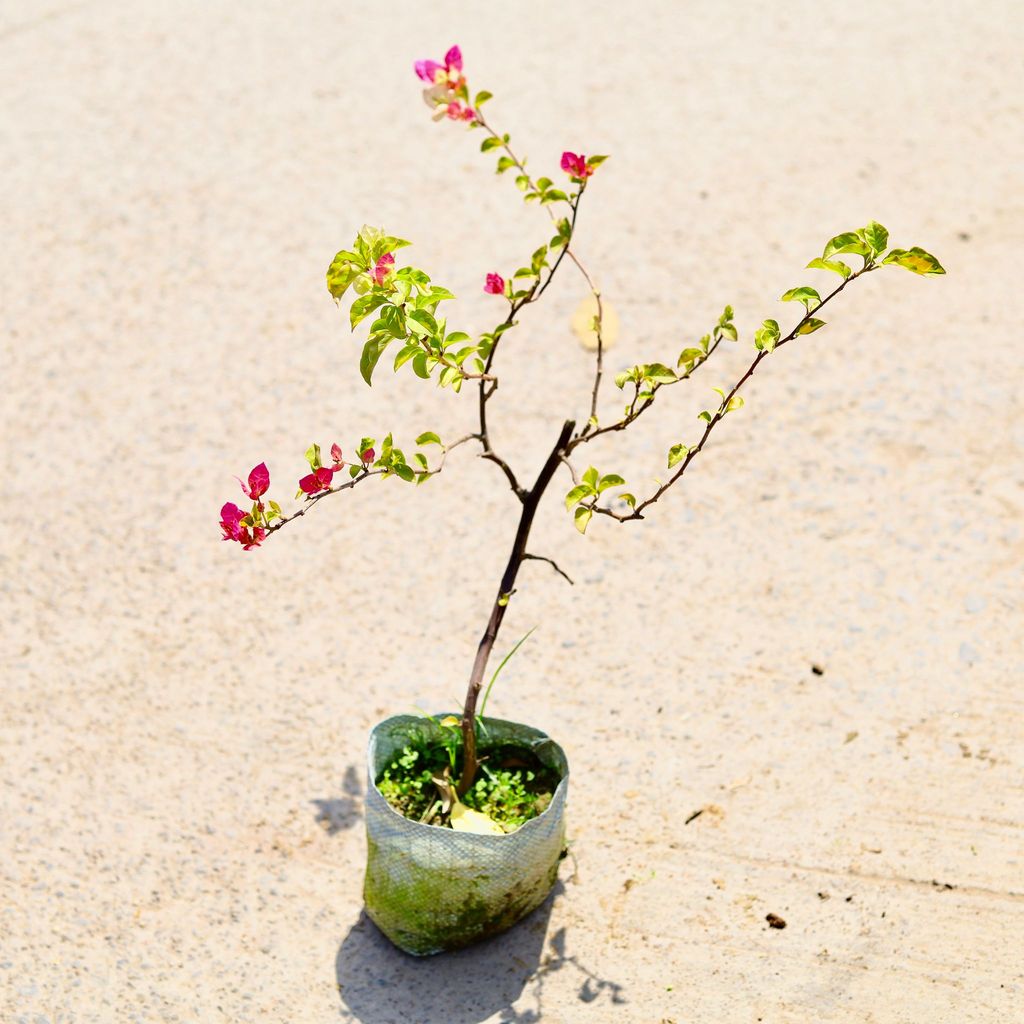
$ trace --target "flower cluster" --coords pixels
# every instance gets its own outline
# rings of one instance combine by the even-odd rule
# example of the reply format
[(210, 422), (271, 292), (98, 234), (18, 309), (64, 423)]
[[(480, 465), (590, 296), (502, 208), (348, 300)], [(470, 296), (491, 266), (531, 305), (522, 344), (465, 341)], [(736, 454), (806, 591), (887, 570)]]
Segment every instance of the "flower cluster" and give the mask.
[(299, 491), (296, 496), (304, 494), (311, 496), (330, 489), (332, 485), (334, 475), (344, 467), (341, 448), (335, 442), (331, 448), (332, 465), (328, 467), (324, 466), (320, 463), (320, 453), (319, 446), (314, 445), (307, 454), (312, 472), (299, 480)]
[(266, 528), (270, 521), (280, 515), (280, 509), (274, 502), (270, 502), (271, 508), (269, 513), (261, 499), (269, 487), (269, 473), (265, 463), (261, 463), (250, 471), (247, 482), (238, 478), (243, 493), (253, 501), (252, 510), (247, 513), (232, 502), (224, 503), (220, 513), (220, 524), (224, 540), (231, 540), (240, 543), (245, 551), (260, 545), (266, 536)]
[(494, 273), (487, 273), (484, 288), (484, 292), (488, 294), (501, 295), (505, 294), (506, 286), (505, 280), (500, 274)]
[(460, 48), (456, 44), (446, 52), (443, 63), (428, 59), (416, 61), (414, 67), (417, 76), (429, 85), (423, 94), (425, 102), (435, 111), (434, 120), (440, 120), (445, 117), (451, 120), (473, 123), (477, 118), (476, 112), (469, 104), (468, 86), (463, 71), (463, 61)]

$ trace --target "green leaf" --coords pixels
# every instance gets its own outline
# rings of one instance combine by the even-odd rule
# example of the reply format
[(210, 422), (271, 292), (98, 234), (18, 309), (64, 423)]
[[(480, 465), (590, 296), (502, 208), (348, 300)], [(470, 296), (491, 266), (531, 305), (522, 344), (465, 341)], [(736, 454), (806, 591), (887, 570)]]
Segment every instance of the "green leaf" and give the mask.
[(845, 279), (849, 278), (852, 271), (850, 267), (844, 262), (837, 260), (831, 260), (816, 258), (807, 264), (807, 269), (822, 269), (831, 271), (837, 273)]
[(364, 344), (360, 360), (360, 373), (367, 384), (371, 386), (371, 380), (374, 369), (382, 353), (392, 341), (391, 337), (374, 335)]
[(481, 152), (487, 152), (491, 149), (502, 146), (502, 140), (496, 137), (487, 137), (482, 142), (480, 148)]
[(375, 325), (380, 324), (380, 330), (385, 331), (395, 338), (400, 339), (406, 337), (405, 320), (405, 314), (399, 307), (389, 304), (381, 309), (379, 318)]
[(585, 534), (587, 526), (593, 514), (592, 509), (586, 506), (581, 505), (576, 510), (574, 514), (574, 524), (576, 528), (581, 534)]
[(769, 352), (773, 350), (780, 336), (780, 330), (778, 322), (773, 319), (768, 319), (763, 322), (762, 327), (755, 332), (755, 348)]
[(719, 333), (724, 336), (729, 338), (733, 341), (738, 341), (738, 333), (736, 327), (731, 323), (725, 323), (718, 326)]
[(446, 367), (442, 372), (439, 378), (439, 384), (442, 388), (461, 380), (461, 370), (457, 367)]
[(348, 251), (341, 251), (334, 258), (329, 266), (326, 276), (327, 284), (330, 293), (336, 300), (340, 300), (352, 282), (365, 268), (359, 265), (357, 255)]
[(621, 486), (625, 485), (625, 481), (619, 474), (607, 474), (602, 476), (598, 484), (598, 493), (602, 493), (606, 490), (611, 487)]
[(797, 333), (799, 335), (803, 335), (810, 334), (824, 326), (827, 322), (811, 317), (799, 326)]
[(427, 431), (423, 433), (416, 438), (416, 444), (419, 445), (436, 444), (443, 447), (442, 441), (436, 433)]
[(888, 243), (889, 233), (887, 229), (877, 222), (872, 220), (862, 229), (861, 234), (864, 239), (871, 248), (874, 255), (878, 255), (885, 250)]
[(636, 503), (636, 497), (631, 493), (625, 492), (618, 495), (617, 498), (627, 504), (630, 508), (635, 509)]
[(413, 358), (423, 350), (416, 344), (412, 343), (403, 346), (396, 356), (394, 363), (394, 370), (397, 371), (400, 367)]
[(473, 107), (478, 108), (492, 98), (493, 94), (486, 90), (481, 90), (476, 95), (473, 102)]
[(587, 484), (580, 484), (572, 488), (567, 494), (565, 500), (567, 510), (584, 498), (594, 494), (594, 488)]
[(386, 296), (378, 293), (369, 292), (354, 301), (350, 310), (350, 320), (352, 329), (379, 307), (386, 301)]
[(743, 407), (745, 403), (745, 400), (742, 396), (736, 395), (730, 399), (725, 407), (724, 412), (727, 413)]
[(501, 174), (510, 168), (515, 166), (515, 161), (511, 158), (503, 154), (498, 160), (496, 170), (496, 174)]
[(433, 364), (428, 362), (429, 357), (426, 352), (420, 349), (414, 357), (412, 365), (415, 374), (422, 379), (429, 379), (431, 369)]
[(678, 378), (675, 372), (662, 364), (658, 363), (652, 363), (644, 365), (642, 373), (643, 377), (655, 383), (663, 384), (675, 382)]
[(693, 365), (704, 358), (705, 354), (700, 348), (688, 347), (681, 352), (676, 366), (682, 366), (686, 365), (688, 369), (692, 369)]
[(568, 201), (568, 196), (564, 191), (557, 189), (549, 189), (542, 198), (542, 204), (559, 201)]
[(698, 414), (698, 418), (706, 422), (710, 423), (712, 419), (712, 415), (709, 410), (704, 410)]
[(412, 482), (415, 476), (415, 473), (413, 469), (404, 463), (397, 463), (392, 466), (394, 472), (405, 482)]
[(633, 369), (623, 371), (615, 375), (614, 382), (617, 387), (621, 390), (628, 381), (635, 379), (635, 368)]
[(598, 482), (599, 475), (597, 469), (590, 465), (583, 475), (583, 482), (589, 484), (591, 487), (596, 489)]
[(803, 303), (809, 313), (811, 301), (815, 303), (815, 307), (821, 303), (820, 295), (815, 288), (808, 286), (803, 286), (791, 289), (781, 296), (780, 301), (798, 301)]
[(854, 232), (845, 232), (834, 237), (827, 243), (823, 252), (823, 259), (828, 260), (833, 254), (848, 253), (855, 253), (866, 257), (870, 255), (870, 247)]
[[(433, 316), (425, 310), (415, 310), (410, 312), (408, 318), (409, 322), (409, 330), (421, 335), (426, 334), (432, 337), (438, 333), (438, 327), (437, 322)], [(415, 325), (418, 325), (419, 330)]]
[(940, 275), (945, 274), (945, 270), (934, 256), (917, 246), (907, 250), (895, 248), (883, 259), (882, 264), (895, 264), (920, 275)]
[(668, 468), (671, 469), (685, 458), (689, 452), (689, 448), (685, 444), (677, 443), (670, 448), (668, 454)]
[(314, 472), (322, 467), (321, 456), (321, 450), (319, 445), (315, 443), (309, 447), (305, 453), (305, 457), (311, 468)]
[(591, 166), (596, 167), (600, 165), (608, 159), (609, 159), (609, 155), (595, 155), (586, 158), (586, 162)]
[(524, 174), (520, 174), (515, 179), (516, 186), (522, 191), (526, 191), (530, 186), (530, 179), (528, 175)]

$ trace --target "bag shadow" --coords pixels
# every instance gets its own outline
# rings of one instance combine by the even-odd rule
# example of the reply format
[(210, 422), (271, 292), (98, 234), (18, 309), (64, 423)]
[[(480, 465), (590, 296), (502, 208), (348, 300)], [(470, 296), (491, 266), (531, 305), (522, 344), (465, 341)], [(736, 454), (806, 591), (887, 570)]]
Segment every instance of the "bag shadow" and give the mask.
[(536, 1010), (517, 1012), (512, 1006), (520, 997), (528, 981), (537, 974), (543, 952), (554, 899), (565, 890), (560, 880), (542, 905), (508, 931), (467, 949), (418, 959), (393, 947), (363, 911), (340, 945), (336, 958), (336, 976), (340, 998), (349, 1021), (365, 1024), (409, 1024), (413, 1022), (436, 1022), (446, 1024), (476, 1024), (503, 1010), (502, 1024), (531, 1024), (541, 1020), (539, 998)]

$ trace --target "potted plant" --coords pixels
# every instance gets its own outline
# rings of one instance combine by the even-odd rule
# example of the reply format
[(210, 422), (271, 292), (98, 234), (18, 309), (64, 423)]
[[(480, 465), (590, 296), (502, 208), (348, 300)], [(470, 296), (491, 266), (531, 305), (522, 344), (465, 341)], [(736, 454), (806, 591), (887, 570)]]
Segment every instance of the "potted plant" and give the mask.
[[(261, 462), (241, 485), (251, 505), (245, 510), (229, 502), (220, 510), (223, 536), (250, 551), (329, 497), (376, 479), (422, 484), (443, 471), (452, 452), (467, 445), (495, 465), (519, 506), (516, 532), (472, 666), (463, 707), (458, 714), (396, 716), (381, 723), (371, 733), (368, 754), (366, 906), (369, 914), (395, 944), (416, 955), (456, 948), (507, 928), (541, 903), (551, 889), (563, 849), (568, 764), (558, 743), (532, 727), (485, 717), (487, 694), (517, 644), (484, 686), (494, 648), (524, 560), (540, 558), (565, 575), (555, 561), (529, 550), (530, 531), (538, 508), (560, 473), (572, 478), (559, 491), (581, 534), (596, 516), (623, 523), (638, 521), (680, 481), (724, 418), (743, 404), (742, 387), (777, 349), (825, 327), (820, 312), (854, 281), (885, 266), (902, 267), (922, 276), (945, 273), (937, 259), (921, 248), (889, 248), (887, 230), (876, 222), (834, 236), (807, 266), (833, 276), (830, 291), (800, 284), (780, 296), (797, 310), (791, 327), (767, 318), (754, 333), (752, 358), (744, 372), (700, 413), (696, 436), (667, 445), (666, 478), (645, 493), (629, 492), (623, 475), (582, 466), (580, 456), (631, 427), (668, 389), (697, 375), (723, 343), (739, 341), (732, 308), (727, 306), (710, 331), (669, 361), (634, 364), (613, 377), (626, 402), (609, 418), (601, 406), (610, 311), (574, 248), (580, 205), (605, 157), (563, 152), (560, 179), (534, 175), (481, 112), (492, 94), (480, 90), (471, 100), (460, 51), (454, 45), (442, 60), (414, 64), (435, 119), (461, 123), (483, 135), (480, 150), (497, 156), (497, 174), (511, 173), (525, 203), (541, 206), (551, 218), (551, 234), (513, 274), (486, 273), (482, 287), (504, 313), (494, 329), (475, 339), (451, 326), (441, 307), (455, 297), (418, 267), (398, 264), (395, 254), (410, 243), (367, 226), (329, 264), (326, 285), (337, 303), (347, 298), (351, 329), (371, 320), (360, 358), (360, 373), (369, 386), (381, 356), (390, 348), (394, 366), (452, 391), (470, 390), (474, 427), (464, 436), (447, 443), (430, 430), (419, 435), (409, 456), (389, 434), (380, 441), (364, 436), (347, 454), (334, 442), (326, 459), (317, 443), (305, 452), (310, 471), (298, 480), (299, 507), (287, 514), (268, 496), (269, 472)], [(490, 427), (491, 405), (499, 385), (498, 350), (524, 308), (541, 300), (563, 267), (571, 263), (592, 294), (579, 333), (594, 351), (594, 372), (586, 390), (585, 413), (565, 419), (540, 466), (528, 477), (494, 449)]]

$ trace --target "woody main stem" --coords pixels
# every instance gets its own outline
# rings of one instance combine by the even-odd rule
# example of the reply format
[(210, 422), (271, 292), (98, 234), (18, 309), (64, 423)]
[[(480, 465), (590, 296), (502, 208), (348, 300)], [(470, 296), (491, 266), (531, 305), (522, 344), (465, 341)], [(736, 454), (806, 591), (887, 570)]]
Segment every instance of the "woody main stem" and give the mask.
[(555, 445), (543, 466), (533, 486), (522, 497), (522, 511), (512, 548), (486, 628), (479, 643), (467, 691), (461, 725), (464, 750), (463, 770), (458, 785), (458, 794), (464, 794), (473, 783), (478, 766), (476, 735), (476, 707), (487, 664), (501, 626), (520, 566), (525, 559), (529, 534), (541, 499), (561, 461), (567, 444), (575, 427), (575, 421), (566, 421)]

